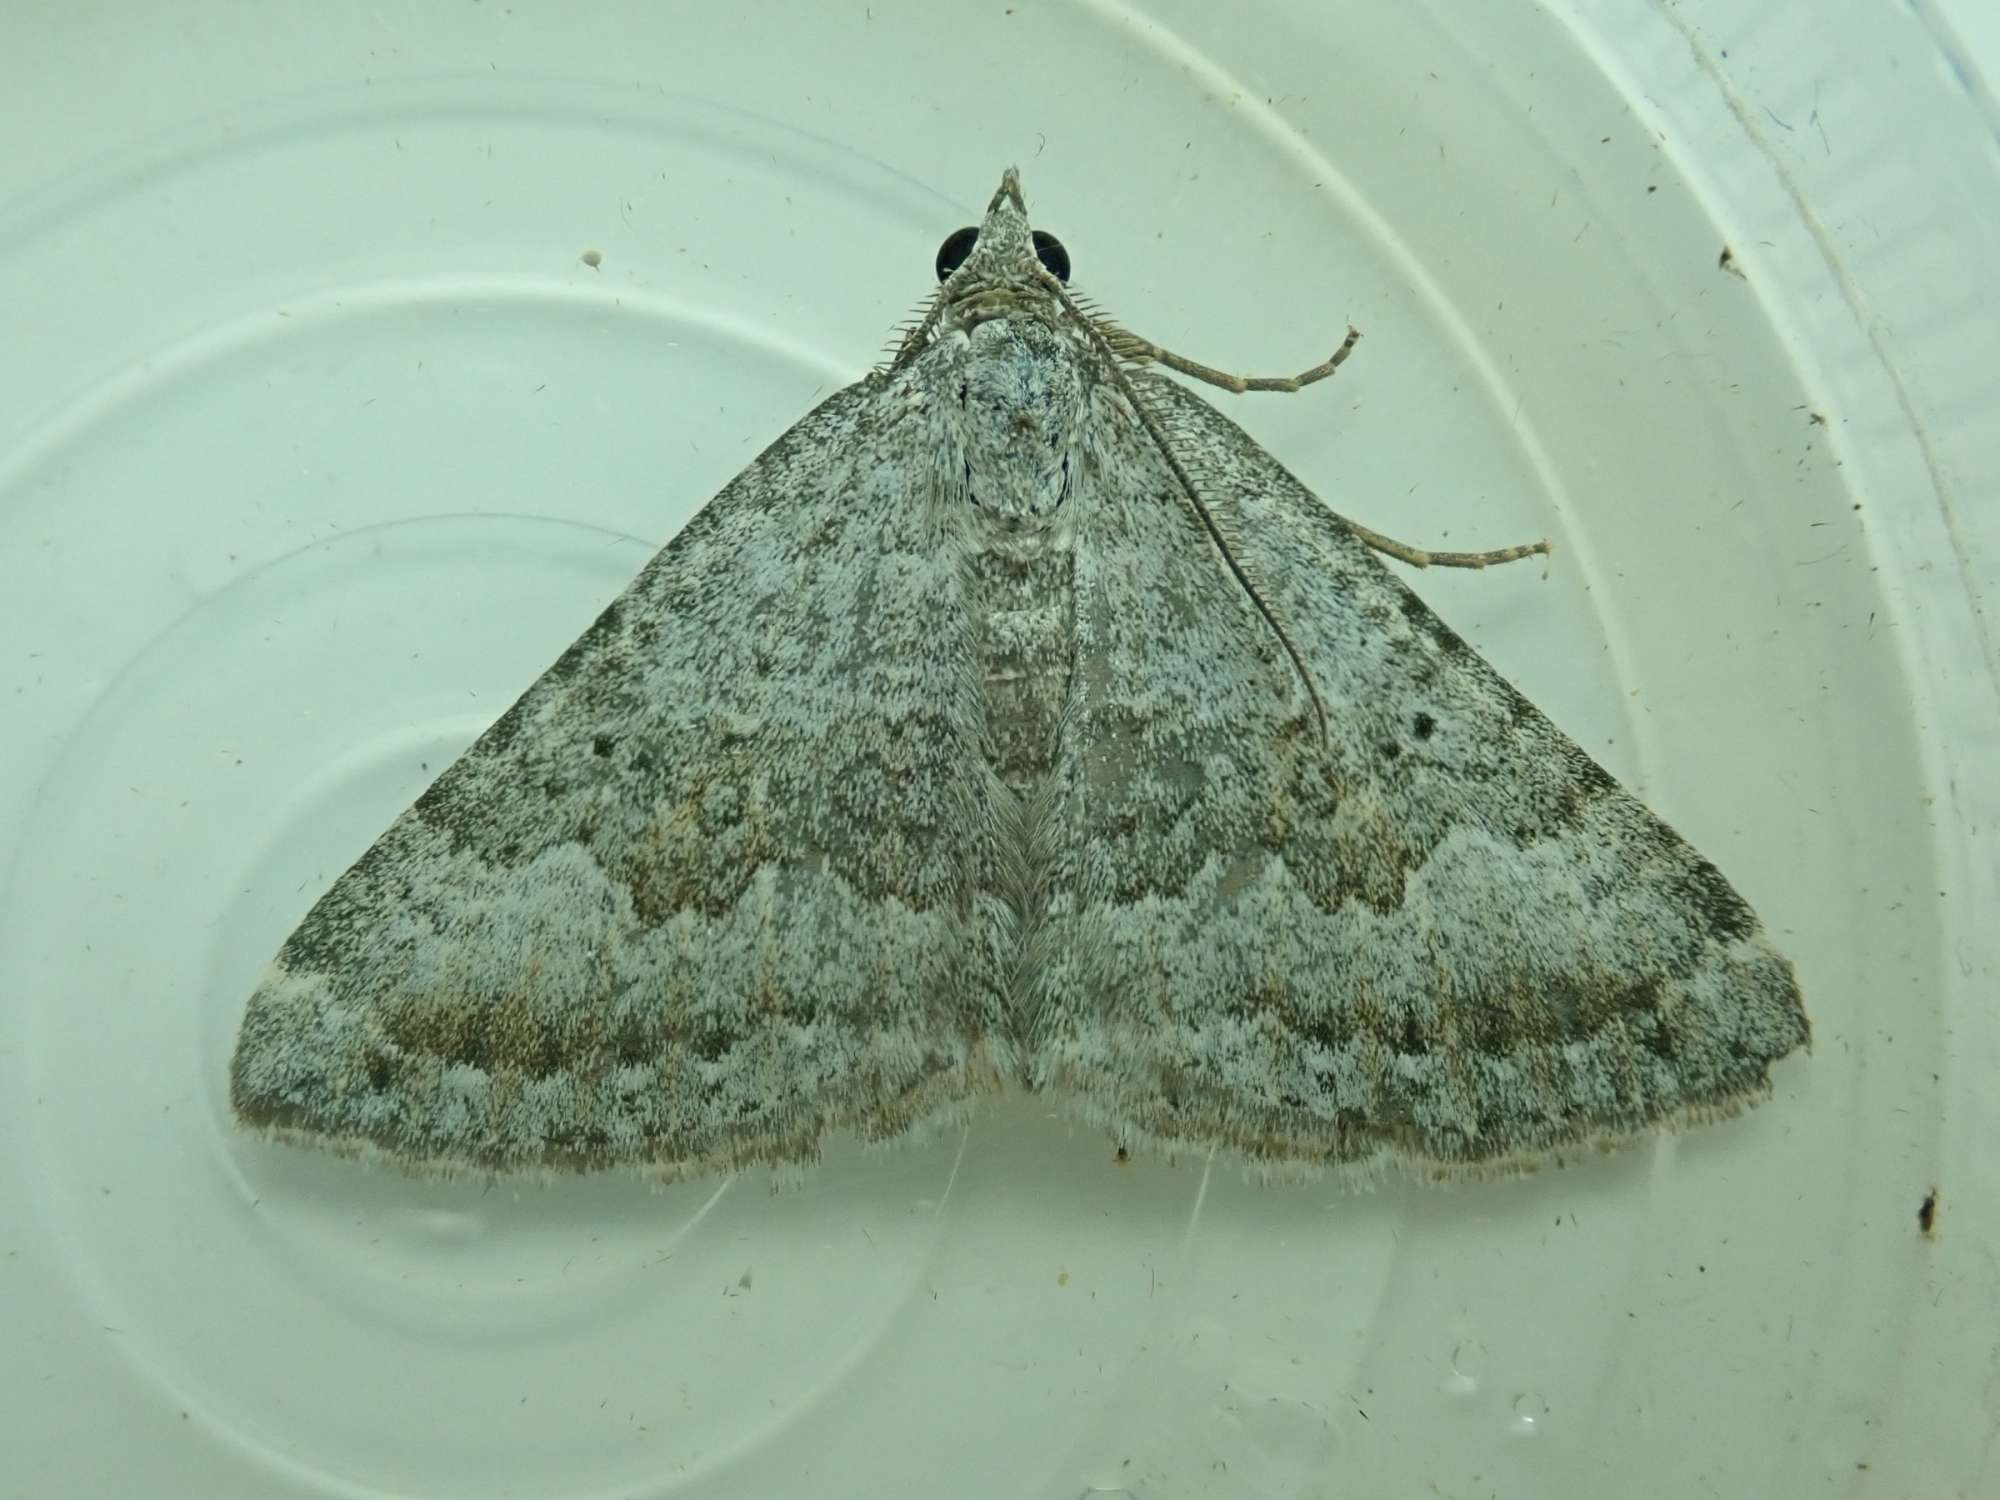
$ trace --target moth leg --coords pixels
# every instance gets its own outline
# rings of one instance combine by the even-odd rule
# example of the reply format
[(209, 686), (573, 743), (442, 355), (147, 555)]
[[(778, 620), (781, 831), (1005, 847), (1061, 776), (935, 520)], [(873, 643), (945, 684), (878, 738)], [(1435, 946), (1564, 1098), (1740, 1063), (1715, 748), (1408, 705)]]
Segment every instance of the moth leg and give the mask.
[(1262, 392), (1295, 392), (1332, 375), (1349, 356), (1361, 336), (1358, 330), (1350, 326), (1342, 343), (1328, 359), (1296, 375), (1284, 377), (1246, 377), (1225, 372), (1194, 361), (1121, 329), (1110, 337), (1120, 356), (1152, 361), (1188, 376), (1233, 393)]
[[(1233, 393), (1264, 392), (1295, 392), (1333, 374), (1352, 352), (1361, 335), (1351, 324), (1342, 343), (1328, 359), (1292, 377), (1246, 377), (1224, 372), (1191, 360), (1118, 327), (1106, 336), (1120, 357), (1150, 361)], [(1552, 552), (1548, 539), (1482, 552), (1433, 551), (1404, 543), (1349, 520), (1356, 534), (1373, 549), (1417, 568), (1437, 567), (1479, 568)]]
[(1552, 552), (1552, 545), (1547, 539), (1481, 552), (1432, 551), (1404, 543), (1344, 517), (1347, 524), (1370, 548), (1420, 569), (1433, 566), (1480, 569), (1490, 565), (1509, 562), (1536, 555), (1546, 555)]

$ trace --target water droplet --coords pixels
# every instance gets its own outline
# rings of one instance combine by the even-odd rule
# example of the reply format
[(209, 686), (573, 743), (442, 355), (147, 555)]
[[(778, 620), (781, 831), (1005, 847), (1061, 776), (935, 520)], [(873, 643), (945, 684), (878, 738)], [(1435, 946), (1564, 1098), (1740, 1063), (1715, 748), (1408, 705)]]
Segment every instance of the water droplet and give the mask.
[(1445, 1392), (1456, 1396), (1470, 1396), (1477, 1391), (1486, 1358), (1486, 1348), (1477, 1339), (1469, 1339), (1460, 1342), (1451, 1352), (1451, 1372), (1444, 1383)]
[(1513, 1415), (1512, 1430), (1518, 1435), (1531, 1436), (1542, 1430), (1549, 1412), (1546, 1401), (1536, 1392), (1523, 1392), (1514, 1399), (1512, 1406)]

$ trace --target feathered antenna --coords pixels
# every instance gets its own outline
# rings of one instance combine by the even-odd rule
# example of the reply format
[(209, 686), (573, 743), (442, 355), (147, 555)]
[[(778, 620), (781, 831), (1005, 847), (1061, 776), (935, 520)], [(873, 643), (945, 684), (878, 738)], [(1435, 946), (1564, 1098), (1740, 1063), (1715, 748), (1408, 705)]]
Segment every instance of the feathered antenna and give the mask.
[[(1085, 310), (1056, 277), (1042, 271), (1043, 282), (1082, 325), (1108, 359), (1116, 379), (1216, 547), (1230, 573), (1279, 641), (1312, 703), (1323, 744), (1331, 744), (1326, 707), (1297, 646), (1247, 570), (1193, 473), (1176, 449), (1165, 426), (1130, 375), (1127, 366), (1158, 361), (1179, 369), (1194, 365)], [(1331, 374), (1360, 335), (1350, 328), (1348, 340), (1324, 368)], [(1186, 372), (1200, 375), (1207, 368), (1196, 366)], [(1244, 381), (1242, 389), (1263, 388)], [(1220, 372), (1207, 372), (1227, 380)]]

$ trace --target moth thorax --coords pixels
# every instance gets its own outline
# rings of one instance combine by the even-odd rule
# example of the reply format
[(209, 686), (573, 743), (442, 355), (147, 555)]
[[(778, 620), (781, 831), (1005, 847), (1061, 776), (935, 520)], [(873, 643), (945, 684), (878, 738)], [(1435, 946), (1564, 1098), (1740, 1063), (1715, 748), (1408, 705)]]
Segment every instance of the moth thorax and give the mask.
[(1080, 354), (1071, 337), (1037, 316), (1017, 315), (981, 322), (965, 336), (956, 392), (966, 502), (1005, 529), (1047, 528), (1063, 511), (1079, 465), (1087, 395)]

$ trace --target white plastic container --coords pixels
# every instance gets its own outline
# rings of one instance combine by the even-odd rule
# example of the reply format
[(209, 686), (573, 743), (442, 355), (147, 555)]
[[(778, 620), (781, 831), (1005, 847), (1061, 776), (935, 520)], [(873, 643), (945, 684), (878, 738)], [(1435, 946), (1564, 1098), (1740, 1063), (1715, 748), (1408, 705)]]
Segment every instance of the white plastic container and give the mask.
[[(0, 27), (0, 1019), (0, 1496), (559, 1495), (1978, 1495), (1995, 1491), (1995, 814), (1996, 302), (1995, 23), (1923, 7), (1597, 4), (560, 7), (50, 9)], [(1540, 1179), (1461, 1187), (1256, 1187), (1198, 1162), (1113, 1164), (1107, 1144), (1018, 1099), (950, 1138), (880, 1157), (841, 1143), (799, 1192), (712, 1181), (652, 1194), (618, 1177), (523, 1188), (417, 1182), (245, 1139), (229, 1125), (223, 1068), (257, 970), (316, 895), (714, 491), (826, 390), (861, 373), (1009, 163), (1105, 311), (1179, 352), (1252, 374), (1310, 365), (1354, 322), (1367, 337), (1336, 381), (1295, 397), (1216, 398), (1339, 511), (1412, 542), (1476, 548), (1551, 535), (1550, 563), (1416, 583), (1498, 668), (1729, 872), (1800, 967), (1816, 1041), (1746, 1118)]]

